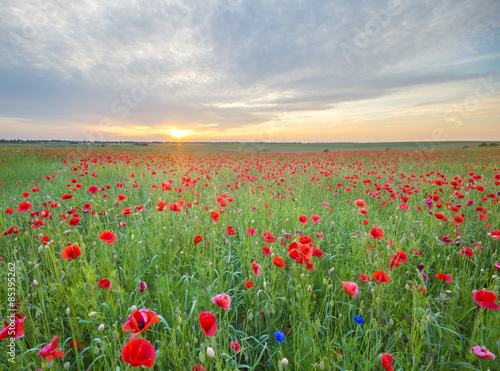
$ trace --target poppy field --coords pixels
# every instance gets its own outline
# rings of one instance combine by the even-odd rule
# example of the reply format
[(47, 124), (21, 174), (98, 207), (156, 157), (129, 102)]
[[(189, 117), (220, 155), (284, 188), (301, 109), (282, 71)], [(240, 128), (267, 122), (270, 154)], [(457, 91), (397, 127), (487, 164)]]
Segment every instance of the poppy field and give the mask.
[(0, 370), (130, 370), (142, 368), (162, 370), (500, 370), (500, 279), (500, 151), (495, 148), (447, 149), (431, 151), (386, 150), (315, 153), (169, 153), (144, 150), (0, 148), (0, 316)]

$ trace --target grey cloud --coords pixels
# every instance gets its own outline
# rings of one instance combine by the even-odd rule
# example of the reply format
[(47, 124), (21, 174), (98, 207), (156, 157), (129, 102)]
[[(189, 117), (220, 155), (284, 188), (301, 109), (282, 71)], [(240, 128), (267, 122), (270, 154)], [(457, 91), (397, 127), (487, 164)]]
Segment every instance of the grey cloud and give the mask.
[[(7, 57), (0, 62), (0, 116), (95, 122), (107, 117), (133, 124), (158, 125), (169, 122), (216, 125), (220, 129), (265, 122), (282, 109), (289, 111), (315, 111), (331, 108), (343, 102), (380, 97), (398, 90), (420, 85), (462, 80), (476, 77), (453, 67), (452, 62), (457, 55), (470, 55), (475, 36), (497, 43), (500, 3), (496, 1), (415, 1), (405, 0), (385, 2), (363, 1), (352, 2), (235, 0), (193, 1), (150, 0), (140, 1), (93, 1), (73, 2), (53, 1), (40, 5), (35, 1), (6, 0), (0, 19), (0, 53)], [(147, 96), (130, 109), (126, 117), (120, 117), (112, 107), (116, 99), (123, 106), (122, 96), (141, 86), (151, 71), (156, 71), (154, 86), (147, 90)], [(230, 106), (234, 101), (247, 104)], [(431, 53), (432, 59), (421, 58)]]

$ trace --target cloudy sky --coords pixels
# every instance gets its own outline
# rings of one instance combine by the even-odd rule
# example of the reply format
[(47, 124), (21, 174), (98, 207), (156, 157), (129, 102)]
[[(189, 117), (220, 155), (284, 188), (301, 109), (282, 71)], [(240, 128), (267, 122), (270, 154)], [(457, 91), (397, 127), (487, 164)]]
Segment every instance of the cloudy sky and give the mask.
[(388, 1), (250, 0), (81, 0), (3, 0), (0, 20), (0, 138), (102, 140), (156, 140), (335, 141), (462, 140), (500, 140), (500, 2), (496, 0), (392, 0)]

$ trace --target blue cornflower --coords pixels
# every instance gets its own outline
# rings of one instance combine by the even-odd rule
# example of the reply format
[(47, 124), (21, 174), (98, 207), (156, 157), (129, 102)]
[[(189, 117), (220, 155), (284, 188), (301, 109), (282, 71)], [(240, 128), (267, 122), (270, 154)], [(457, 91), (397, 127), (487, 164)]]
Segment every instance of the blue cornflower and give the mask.
[(357, 323), (363, 323), (364, 321), (364, 319), (360, 316), (355, 316), (354, 319)]
[(279, 331), (276, 331), (274, 334), (275, 337), (278, 342), (285, 343), (285, 334)]

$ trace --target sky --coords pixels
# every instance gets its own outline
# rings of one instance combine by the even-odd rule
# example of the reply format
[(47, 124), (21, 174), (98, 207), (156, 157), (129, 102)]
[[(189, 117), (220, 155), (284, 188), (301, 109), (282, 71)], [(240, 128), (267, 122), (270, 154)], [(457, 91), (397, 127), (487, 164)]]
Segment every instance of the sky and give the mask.
[(76, 2), (65, 0), (3, 0), (0, 20), (0, 139), (59, 139), (95, 141), (133, 140), (138, 141), (257, 141), (349, 142), (475, 140), (500, 140), (500, 0), (362, 0), (352, 1), (286, 0), (83, 0)]

